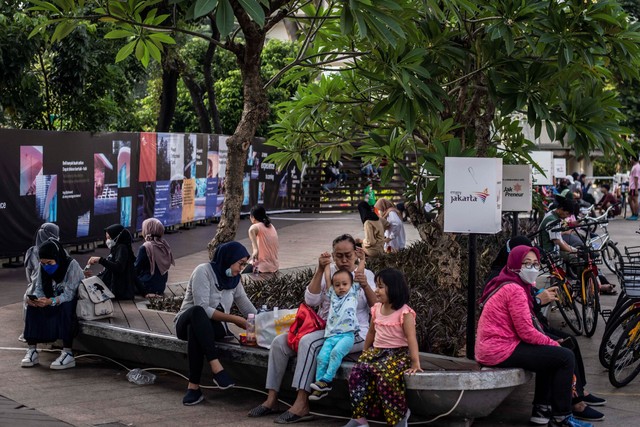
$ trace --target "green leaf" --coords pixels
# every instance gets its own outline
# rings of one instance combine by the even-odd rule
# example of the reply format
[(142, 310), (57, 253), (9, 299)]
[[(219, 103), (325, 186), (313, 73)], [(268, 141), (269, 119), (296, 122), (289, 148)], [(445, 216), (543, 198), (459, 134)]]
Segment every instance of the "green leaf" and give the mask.
[(113, 30), (103, 36), (106, 39), (113, 39), (124, 38), (129, 37), (135, 35), (135, 34), (127, 30)]
[(154, 59), (159, 63), (161, 62), (161, 53), (157, 46), (151, 41), (149, 41), (145, 40), (144, 43), (146, 48), (149, 52), (150, 56)]
[(260, 27), (264, 26), (265, 18), (265, 14), (263, 9), (260, 5), (256, 0), (238, 0), (238, 1), (245, 11)]
[(234, 16), (232, 7), (228, 0), (219, 0), (218, 4), (218, 8), (216, 14), (216, 24), (220, 33), (221, 38), (228, 36), (232, 32), (234, 23)]
[(197, 0), (195, 4), (194, 14), (194, 18), (198, 18), (203, 16), (209, 13), (215, 9), (217, 5), (218, 0)]
[(128, 57), (133, 51), (134, 48), (136, 44), (137, 40), (135, 40), (130, 42), (121, 48), (118, 52), (116, 56), (115, 61), (116, 63), (121, 61)]
[(56, 28), (51, 38), (51, 42), (53, 43), (57, 41), (61, 40), (71, 33), (76, 27), (78, 23), (74, 21), (62, 21)]
[(148, 35), (149, 38), (155, 41), (157, 41), (166, 44), (176, 44), (176, 41), (172, 37), (165, 33), (153, 33)]

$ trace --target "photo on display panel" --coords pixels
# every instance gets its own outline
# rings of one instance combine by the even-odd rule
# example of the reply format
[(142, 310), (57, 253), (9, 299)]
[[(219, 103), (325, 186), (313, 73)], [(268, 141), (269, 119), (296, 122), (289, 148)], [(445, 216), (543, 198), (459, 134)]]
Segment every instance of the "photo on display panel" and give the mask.
[(130, 186), (131, 178), (131, 141), (113, 141), (113, 152), (117, 157), (117, 188), (127, 188)]
[(94, 153), (94, 215), (101, 215), (117, 213), (117, 175), (114, 169), (111, 161), (105, 153)]
[(20, 195), (35, 195), (36, 191), (36, 178), (43, 174), (43, 146), (20, 146)]
[(57, 175), (40, 175), (36, 177), (36, 186), (35, 190), (36, 202), (36, 209), (41, 220), (48, 222), (57, 222), (58, 205), (57, 182)]

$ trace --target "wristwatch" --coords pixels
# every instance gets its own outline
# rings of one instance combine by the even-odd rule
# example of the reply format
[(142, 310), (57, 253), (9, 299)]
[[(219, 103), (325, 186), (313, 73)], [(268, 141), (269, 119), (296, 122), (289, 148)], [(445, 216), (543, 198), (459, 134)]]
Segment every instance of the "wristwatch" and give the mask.
[(536, 303), (541, 306), (542, 304), (542, 303), (539, 297), (536, 296), (535, 299)]

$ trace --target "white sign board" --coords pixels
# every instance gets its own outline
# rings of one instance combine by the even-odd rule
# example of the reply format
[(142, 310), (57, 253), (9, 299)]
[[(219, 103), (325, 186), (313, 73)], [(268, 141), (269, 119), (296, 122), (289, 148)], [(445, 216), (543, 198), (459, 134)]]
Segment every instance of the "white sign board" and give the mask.
[(553, 152), (549, 151), (534, 151), (530, 153), (531, 158), (542, 170), (542, 172), (534, 167), (533, 170), (533, 185), (552, 185), (553, 171), (554, 169)]
[(447, 157), (445, 161), (444, 216), (444, 232), (467, 233), (494, 234), (501, 230), (502, 159), (491, 158)]
[(555, 158), (554, 161), (554, 174), (553, 174), (555, 179), (562, 178), (563, 178), (568, 175), (567, 174), (566, 165), (566, 159), (562, 158)]
[(502, 190), (502, 211), (515, 212), (529, 212), (532, 208), (532, 165), (503, 165)]

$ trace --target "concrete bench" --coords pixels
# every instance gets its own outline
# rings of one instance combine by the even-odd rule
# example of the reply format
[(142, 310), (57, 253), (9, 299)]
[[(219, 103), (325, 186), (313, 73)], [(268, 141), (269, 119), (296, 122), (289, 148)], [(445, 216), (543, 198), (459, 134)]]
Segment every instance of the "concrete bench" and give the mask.
[[(532, 376), (521, 369), (483, 369), (474, 361), (425, 353), (421, 353), (421, 364), (426, 372), (405, 377), (409, 404), (414, 415), (425, 418), (430, 418), (455, 409), (437, 425), (470, 426), (474, 418), (488, 416), (517, 386), (525, 384)], [(78, 350), (127, 361), (133, 365), (144, 367), (163, 367), (187, 374), (187, 344), (173, 335), (153, 332), (115, 325), (102, 321), (80, 321), (80, 334), (73, 345)], [(262, 348), (241, 346), (235, 342), (221, 342), (218, 346), (224, 366), (238, 383), (263, 390), (269, 351)], [(350, 412), (347, 383), (354, 360), (345, 360), (337, 374), (333, 390), (329, 397), (318, 402), (322, 406), (329, 405), (345, 414)], [(292, 360), (284, 380), (282, 394), (286, 397), (294, 397), (293, 390), (285, 386), (291, 383), (294, 365)]]

